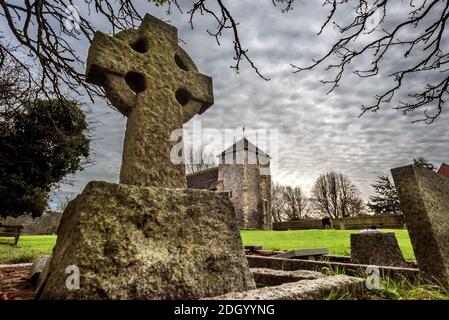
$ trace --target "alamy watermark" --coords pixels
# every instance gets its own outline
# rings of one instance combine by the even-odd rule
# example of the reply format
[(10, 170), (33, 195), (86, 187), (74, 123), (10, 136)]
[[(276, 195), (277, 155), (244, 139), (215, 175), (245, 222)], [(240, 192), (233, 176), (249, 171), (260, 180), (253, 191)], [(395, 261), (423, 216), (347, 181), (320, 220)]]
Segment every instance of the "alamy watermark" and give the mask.
[[(270, 175), (269, 167), (278, 167), (279, 134), (277, 129), (251, 128), (227, 128), (223, 129), (203, 128), (200, 120), (194, 118), (193, 123), (193, 130), (189, 131), (181, 128), (172, 131), (170, 137), (170, 141), (176, 142), (172, 148), (170, 154), (170, 159), (173, 164), (194, 164), (205, 163), (213, 165), (216, 158), (220, 164), (255, 164), (260, 166), (262, 175)], [(202, 152), (192, 155), (194, 156), (186, 161), (185, 147), (193, 148), (194, 145), (198, 145)], [(215, 155), (212, 157), (206, 157), (211, 154)], [(233, 150), (228, 149), (232, 146), (234, 146)], [(224, 152), (220, 155), (216, 152)]]
[(74, 265), (69, 265), (68, 267), (67, 265), (65, 272), (68, 276), (66, 279), (65, 284), (67, 289), (70, 290), (79, 290), (80, 288), (80, 271), (78, 266)]
[(365, 285), (368, 290), (377, 290), (381, 289), (380, 278), (380, 270), (378, 266), (371, 265), (373, 266), (368, 266), (366, 269), (367, 279), (366, 277)]

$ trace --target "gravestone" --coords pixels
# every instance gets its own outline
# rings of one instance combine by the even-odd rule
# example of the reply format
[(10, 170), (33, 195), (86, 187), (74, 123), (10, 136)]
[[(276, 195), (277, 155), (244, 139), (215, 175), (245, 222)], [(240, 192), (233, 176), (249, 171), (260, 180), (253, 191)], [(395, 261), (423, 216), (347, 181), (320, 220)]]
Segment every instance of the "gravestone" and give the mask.
[(350, 238), (351, 252), (351, 262), (354, 263), (372, 265), (384, 266), (407, 267), (408, 265), (404, 258), (394, 233), (392, 232), (381, 232), (378, 230), (375, 232), (368, 232), (352, 233)]
[[(45, 269), (37, 296), (42, 299), (193, 299), (254, 289), (255, 283), (246, 259), (232, 203), (227, 195), (204, 190), (185, 189), (184, 165), (174, 165), (170, 160), (170, 152), (173, 144), (170, 140), (171, 130), (182, 129), (182, 124), (196, 114), (204, 112), (213, 102), (211, 79), (199, 73), (191, 60), (183, 50), (178, 47), (177, 29), (147, 14), (138, 30), (125, 30), (112, 37), (97, 32), (88, 53), (87, 80), (102, 86), (112, 104), (128, 118), (120, 180), (120, 184), (93, 181), (66, 207), (58, 231), (58, 238), (49, 263)], [(80, 288), (69, 284), (77, 278)]]
[(290, 259), (304, 259), (315, 260), (315, 258), (329, 254), (329, 252), (327, 248), (309, 248), (305, 249), (301, 249), (291, 250), (287, 252), (276, 255), (275, 257), (279, 258)]
[(410, 165), (404, 167), (396, 168), (391, 170), (407, 226), (420, 271), (423, 275), (432, 280), (436, 280), (441, 283), (447, 285), (449, 280), (449, 179), (426, 168), (421, 168)]
[(197, 67), (183, 49), (179, 47), (176, 28), (150, 15), (146, 15), (139, 29), (131, 29), (123, 31), (112, 37), (100, 32), (95, 33), (88, 55), (86, 75), (88, 81), (103, 87), (107, 97), (115, 108), (127, 117), (127, 122), (120, 179), (120, 183), (135, 185), (181, 188), (186, 188), (185, 167), (171, 162), (170, 153), (175, 142), (169, 140), (171, 133), (197, 114), (201, 114), (213, 104), (213, 91), (211, 78), (198, 72)]

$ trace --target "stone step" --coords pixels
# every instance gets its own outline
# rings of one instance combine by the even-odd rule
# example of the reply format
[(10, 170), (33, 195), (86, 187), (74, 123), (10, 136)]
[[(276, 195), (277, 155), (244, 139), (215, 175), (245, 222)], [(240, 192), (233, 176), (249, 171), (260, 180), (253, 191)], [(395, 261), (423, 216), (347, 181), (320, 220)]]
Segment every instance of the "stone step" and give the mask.
[(303, 280), (270, 287), (265, 287), (244, 292), (234, 292), (207, 299), (208, 300), (310, 300), (325, 299), (331, 293), (337, 294), (340, 293), (349, 293), (353, 295), (360, 294), (363, 290), (365, 281), (364, 279), (343, 275), (337, 275), (311, 280)]
[(284, 283), (295, 282), (303, 280), (311, 280), (321, 278), (326, 276), (319, 272), (308, 270), (285, 271), (281, 270), (277, 270), (265, 268), (251, 268), (250, 270), (254, 277), (256, 284), (257, 288), (268, 286), (274, 286), (284, 284)]

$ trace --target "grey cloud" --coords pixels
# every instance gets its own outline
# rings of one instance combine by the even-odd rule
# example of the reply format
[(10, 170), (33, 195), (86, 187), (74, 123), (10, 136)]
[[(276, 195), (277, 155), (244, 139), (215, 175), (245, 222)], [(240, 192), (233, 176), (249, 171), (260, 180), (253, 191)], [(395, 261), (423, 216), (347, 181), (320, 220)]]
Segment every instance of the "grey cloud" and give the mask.
[[(226, 33), (222, 39), (220, 47), (204, 30), (214, 28), (213, 22), (204, 17), (198, 17), (193, 31), (187, 23), (187, 16), (175, 13), (167, 18), (161, 8), (152, 8), (151, 13), (171, 21), (179, 30), (179, 35), (187, 43), (182, 45), (189, 53), (201, 71), (214, 77), (215, 105), (202, 115), (194, 118), (201, 120), (203, 128), (235, 128), (243, 126), (279, 130), (279, 167), (272, 170), (274, 180), (286, 184), (301, 185), (308, 191), (319, 174), (329, 170), (341, 171), (350, 176), (359, 187), (365, 198), (373, 192), (371, 185), (378, 175), (387, 174), (391, 168), (410, 163), (413, 157), (423, 156), (436, 163), (449, 160), (447, 120), (443, 118), (431, 126), (410, 123), (412, 118), (402, 117), (393, 104), (376, 113), (369, 113), (359, 119), (360, 105), (372, 102), (372, 97), (388, 84), (384, 74), (376, 79), (364, 80), (350, 75), (346, 76), (340, 87), (331, 94), (325, 95), (330, 88), (321, 84), (320, 80), (331, 77), (321, 69), (293, 75), (290, 63), (305, 66), (327, 49), (335, 34), (331, 29), (320, 36), (315, 35), (327, 12), (322, 9), (319, 1), (303, 2), (288, 14), (282, 14), (267, 1), (237, 1), (228, 3), (240, 23), (242, 41), (261, 70), (272, 79), (268, 82), (263, 81), (244, 62), (238, 75), (229, 67), (233, 62), (233, 51), (230, 34)], [(74, 186), (63, 186), (54, 199), (67, 192), (74, 194), (80, 191), (88, 181), (96, 179), (117, 182), (120, 167), (125, 121), (117, 112), (112, 111), (101, 117), (101, 123), (95, 126), (93, 149), (96, 156), (96, 164), (73, 176), (76, 181)], [(98, 115), (108, 111), (103, 103), (92, 104), (93, 115)], [(388, 56), (387, 66), (403, 63), (401, 55)], [(79, 44), (79, 51), (84, 55), (87, 51), (87, 43)], [(107, 31), (105, 22), (100, 22), (100, 29)], [(141, 4), (142, 11), (148, 6)]]

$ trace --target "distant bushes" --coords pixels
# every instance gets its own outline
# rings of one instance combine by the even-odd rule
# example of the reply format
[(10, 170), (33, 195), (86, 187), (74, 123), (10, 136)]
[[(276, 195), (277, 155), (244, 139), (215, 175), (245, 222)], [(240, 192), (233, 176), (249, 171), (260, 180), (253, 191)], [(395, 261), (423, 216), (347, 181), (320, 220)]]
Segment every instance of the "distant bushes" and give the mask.
[(61, 213), (53, 212), (48, 212), (39, 217), (33, 218), (32, 219), (31, 215), (23, 215), (16, 217), (8, 217), (1, 219), (0, 217), (0, 224), (13, 225), (24, 225), (23, 233), (33, 235), (47, 235), (56, 234), (57, 229), (62, 215)]

